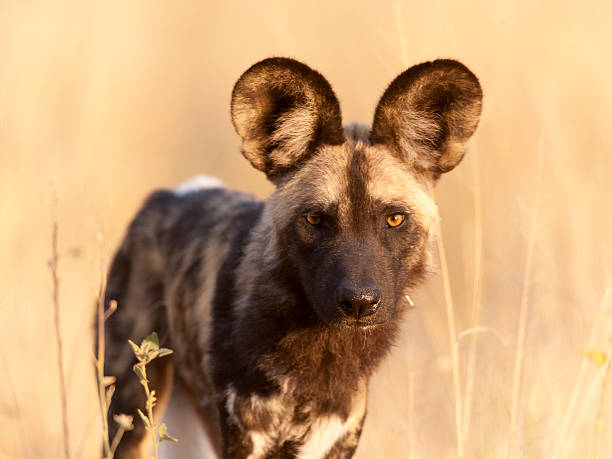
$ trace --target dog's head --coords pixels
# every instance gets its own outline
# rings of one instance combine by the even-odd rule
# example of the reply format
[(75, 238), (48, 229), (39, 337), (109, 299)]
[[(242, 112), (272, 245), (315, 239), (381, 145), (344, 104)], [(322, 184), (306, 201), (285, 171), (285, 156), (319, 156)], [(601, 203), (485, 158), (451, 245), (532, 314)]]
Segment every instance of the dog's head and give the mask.
[(288, 259), (312, 308), (322, 321), (367, 327), (385, 322), (392, 317), (407, 288), (421, 279), (427, 265), (431, 234), (437, 222), (437, 209), (432, 196), (433, 187), (441, 174), (454, 168), (464, 156), (464, 144), (476, 130), (481, 110), (482, 92), (477, 78), (461, 63), (451, 60), (438, 60), (417, 65), (400, 74), (385, 91), (376, 108), (372, 128), (354, 125), (343, 130), (339, 103), (330, 85), (319, 73), (292, 59), (270, 58), (255, 64), (243, 74), (234, 87), (232, 98), (232, 120), (242, 140), (242, 152), (254, 167), (264, 172), (278, 188), (267, 204), (274, 219), (274, 232), (279, 251)]

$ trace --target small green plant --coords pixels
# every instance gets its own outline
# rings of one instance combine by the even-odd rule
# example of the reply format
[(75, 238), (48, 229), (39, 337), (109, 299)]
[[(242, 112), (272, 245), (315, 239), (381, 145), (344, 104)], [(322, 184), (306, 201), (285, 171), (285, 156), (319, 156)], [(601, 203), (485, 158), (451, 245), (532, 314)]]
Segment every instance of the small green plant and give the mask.
[(146, 365), (157, 358), (166, 356), (174, 352), (170, 349), (164, 348), (160, 348), (157, 334), (153, 332), (143, 340), (139, 346), (130, 340), (129, 343), (138, 361), (133, 367), (133, 369), (145, 391), (146, 397), (146, 415), (139, 408), (138, 413), (151, 437), (154, 451), (153, 458), (157, 459), (159, 443), (166, 440), (174, 442), (179, 441), (167, 433), (167, 428), (164, 423), (156, 424), (153, 418), (153, 411), (156, 401), (155, 391), (149, 388), (146, 370)]

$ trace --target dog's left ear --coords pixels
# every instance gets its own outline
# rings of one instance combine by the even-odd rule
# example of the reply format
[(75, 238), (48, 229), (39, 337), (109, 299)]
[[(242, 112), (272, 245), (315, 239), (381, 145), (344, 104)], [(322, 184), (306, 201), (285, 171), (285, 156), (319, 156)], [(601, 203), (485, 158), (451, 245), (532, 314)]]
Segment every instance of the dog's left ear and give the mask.
[(474, 133), (480, 117), (482, 101), (482, 91), (477, 78), (466, 66), (454, 60), (437, 60), (414, 66), (400, 74), (385, 91), (376, 109), (370, 139), (372, 144), (385, 144), (398, 156), (417, 170), (434, 180), (438, 179), (440, 174), (452, 170), (464, 157), (464, 144)]
[(342, 144), (345, 140), (343, 131), (339, 104), (330, 85), (322, 75), (296, 60), (285, 58), (269, 58), (255, 64), (242, 75), (234, 87), (232, 95), (231, 113), (234, 126), (242, 141), (242, 153), (254, 167), (264, 172), (271, 181), (275, 182), (286, 173), (300, 166), (323, 144), (335, 145)]

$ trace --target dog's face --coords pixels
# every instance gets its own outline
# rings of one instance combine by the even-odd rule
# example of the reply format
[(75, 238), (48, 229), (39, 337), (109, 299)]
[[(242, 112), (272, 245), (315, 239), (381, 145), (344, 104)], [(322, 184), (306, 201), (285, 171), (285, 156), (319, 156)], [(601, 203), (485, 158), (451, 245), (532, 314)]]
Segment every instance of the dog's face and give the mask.
[(307, 301), (321, 321), (353, 327), (368, 327), (386, 322), (392, 317), (407, 288), (421, 279), (427, 265), (431, 234), (436, 224), (437, 212), (432, 197), (432, 189), (440, 174), (450, 170), (460, 162), (464, 154), (463, 145), (476, 129), (480, 113), (482, 94), (478, 80), (466, 67), (455, 61), (441, 60), (412, 67), (396, 78), (384, 93), (376, 109), (372, 128), (352, 126), (343, 131), (338, 102), (330, 86), (321, 75), (299, 62), (281, 58), (271, 58), (254, 65), (240, 79), (233, 90), (232, 120), (243, 141), (243, 153), (255, 167), (264, 171), (278, 188), (267, 204), (273, 216), (278, 249), (294, 269)]
[(430, 229), (435, 224), (436, 208), (429, 191), (427, 182), (419, 182), (410, 169), (386, 150), (349, 137), (343, 145), (323, 148), (286, 181), (282, 183), (268, 205), (272, 206), (279, 248), (291, 261), (298, 273), (304, 291), (320, 318), (326, 321), (339, 321), (344, 324), (366, 326), (384, 322), (390, 318), (406, 287), (421, 277), (427, 261)]

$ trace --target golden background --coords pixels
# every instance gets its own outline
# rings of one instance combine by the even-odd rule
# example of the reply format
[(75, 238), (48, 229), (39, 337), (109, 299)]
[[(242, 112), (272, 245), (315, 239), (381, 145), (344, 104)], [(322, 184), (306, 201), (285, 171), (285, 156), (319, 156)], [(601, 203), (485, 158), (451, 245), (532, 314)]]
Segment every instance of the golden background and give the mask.
[[(345, 121), (371, 122), (375, 105), (388, 83), (407, 66), (438, 57), (458, 58), (479, 77), (485, 93), (483, 117), (463, 164), (442, 179), (437, 189), (449, 273), (440, 268), (413, 297), (416, 308), (407, 315), (401, 339), (371, 382), (368, 418), (357, 456), (361, 458), (450, 458), (458, 455), (453, 364), (443, 280), (449, 279), (454, 302), (460, 386), (460, 423), (466, 458), (526, 457), (612, 457), (612, 382), (608, 363), (612, 346), (612, 151), (609, 136), (612, 113), (612, 2), (485, 2), (278, 1), (274, 2), (67, 1), (1, 0), (0, 9), (0, 458), (62, 458), (61, 416), (53, 320), (52, 285), (47, 262), (51, 255), (52, 197), (56, 188), (60, 254), (60, 302), (72, 457), (98, 457), (101, 431), (92, 361), (93, 305), (101, 277), (101, 260), (112, 255), (128, 223), (145, 196), (156, 187), (172, 187), (199, 173), (216, 175), (231, 186), (265, 197), (273, 187), (241, 157), (229, 114), (230, 91), (238, 76), (255, 61), (274, 55), (294, 57), (317, 69), (330, 81), (340, 100)], [(167, 420), (170, 432), (184, 441), (165, 450), (168, 457), (191, 457), (198, 443), (195, 422), (186, 412)], [(599, 351), (601, 364), (584, 356), (583, 350)]]

